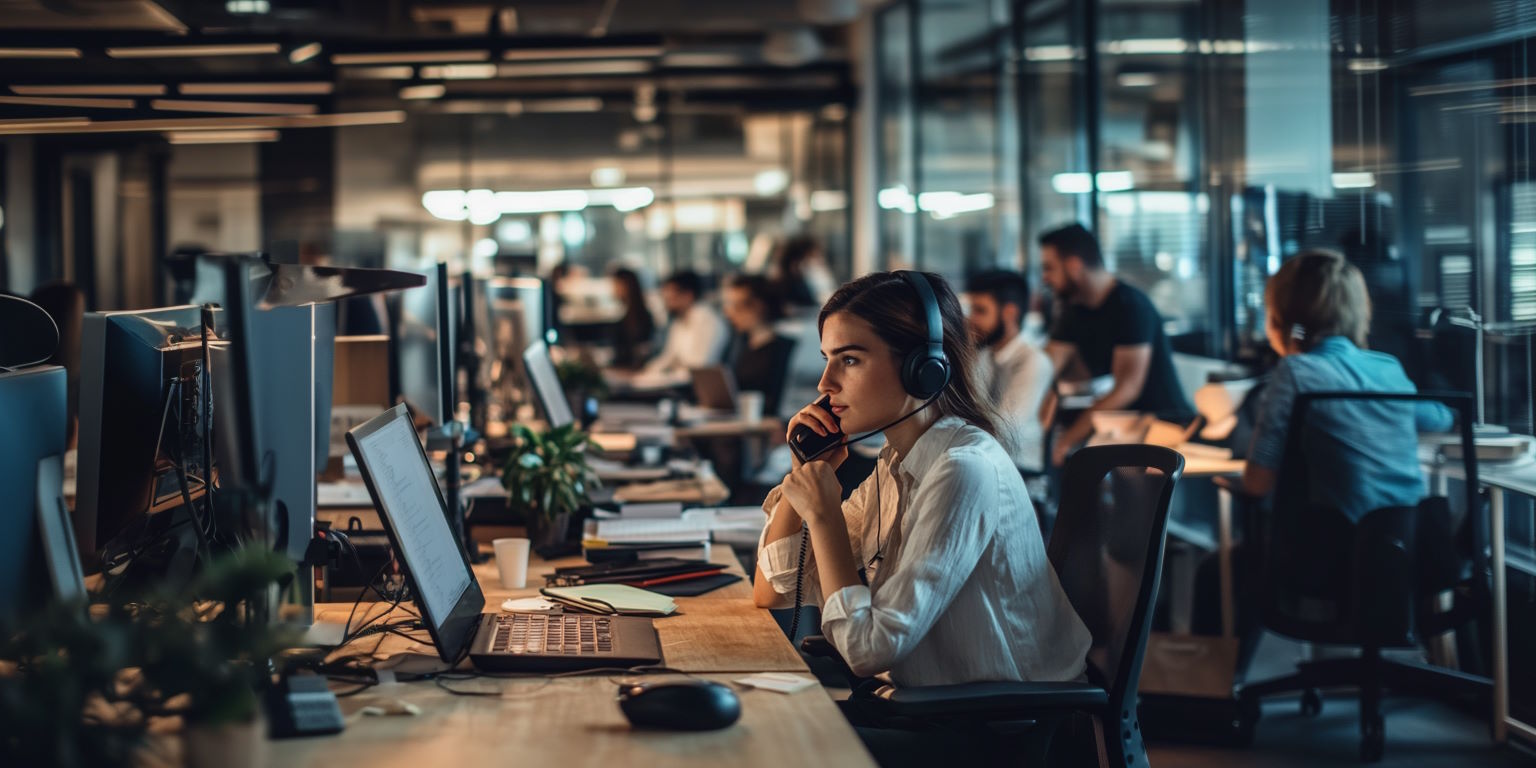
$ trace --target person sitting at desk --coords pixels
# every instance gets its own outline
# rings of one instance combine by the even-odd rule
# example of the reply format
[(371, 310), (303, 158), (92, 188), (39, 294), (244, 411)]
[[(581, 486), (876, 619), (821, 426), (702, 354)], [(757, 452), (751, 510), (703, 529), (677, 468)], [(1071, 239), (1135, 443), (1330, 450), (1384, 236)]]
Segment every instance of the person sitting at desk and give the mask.
[[(803, 425), (821, 434), (884, 431), (886, 442), (873, 471), (844, 502), (835, 470), (849, 457), (845, 443), (793, 468), (763, 502), (770, 517), (759, 543), (754, 599), (760, 607), (786, 607), (803, 594), (805, 604), (821, 605), (822, 631), (857, 676), (887, 674), (896, 685), (937, 685), (975, 681), (1065, 681), (1083, 674), (1091, 636), (1067, 599), (1050, 564), (1028, 494), (1010, 456), (997, 437), (995, 415), (974, 378), (974, 353), (955, 294), (941, 277), (932, 274), (872, 273), (842, 286), (821, 309), (818, 322), (826, 367), (817, 389), (828, 398), (831, 414), (813, 403), (790, 419), (789, 431)], [(903, 372), (908, 355), (927, 356), (930, 315), (940, 318), (943, 352), (950, 374), (933, 395)], [(926, 281), (933, 297), (921, 297), (911, 279)]]
[(1113, 376), (1113, 387), (1068, 425), (1053, 443), (1052, 465), (1061, 465), (1070, 451), (1090, 437), (1093, 431), (1092, 414), (1101, 410), (1129, 410), (1154, 414), (1167, 421), (1188, 422), (1196, 413), (1184, 394), (1173, 367), (1171, 347), (1163, 329), (1161, 316), (1146, 294), (1118, 279), (1106, 269), (1097, 239), (1082, 226), (1074, 224), (1043, 234), (1039, 240), (1043, 279), (1063, 303), (1046, 347), (1054, 368), (1062, 377), (1085, 371), (1090, 378)]
[(614, 296), (625, 310), (612, 329), (612, 337), (614, 352), (613, 364), (619, 368), (630, 369), (639, 367), (651, 353), (656, 329), (654, 319), (646, 303), (644, 291), (637, 273), (627, 268), (618, 268), (611, 276)]
[(968, 279), (965, 290), (970, 306), (968, 319), (971, 336), (978, 348), (978, 368), (982, 382), (997, 409), (1004, 428), (1010, 431), (1014, 439), (1013, 460), (1020, 470), (1039, 473), (1043, 468), (1043, 433), (1039, 415), (1044, 398), (1055, 373), (1051, 359), (1028, 341), (1022, 329), (1029, 306), (1029, 284), (1023, 276), (1009, 270), (995, 270), (976, 274)]
[(729, 363), (739, 389), (762, 392), (764, 397), (763, 413), (770, 415), (777, 414), (795, 340), (777, 334), (772, 324), (783, 317), (783, 303), (766, 278), (756, 275), (737, 275), (728, 280), (724, 293), (723, 307), (725, 316), (737, 335), (732, 342)]
[[(1372, 308), (1361, 272), (1338, 254), (1315, 249), (1288, 259), (1265, 286), (1266, 332), (1270, 346), (1281, 358), (1268, 380), (1240, 488), (1248, 496), (1263, 497), (1273, 492), (1297, 394), (1308, 392), (1339, 391), (1415, 393), (1416, 389), (1395, 357), (1365, 348)], [(1440, 403), (1402, 403), (1341, 400), (1313, 405), (1308, 415), (1322, 439), (1309, 449), (1327, 451), (1327, 456), (1310, 455), (1316, 466), (1332, 468), (1334, 479), (1319, 479), (1309, 484), (1319, 503), (1342, 511), (1355, 522), (1373, 509), (1417, 505), (1423, 495), (1423, 480), (1417, 456), (1416, 431), (1443, 431), (1451, 429), (1451, 411)]]
[(685, 379), (689, 369), (720, 363), (729, 339), (724, 323), (718, 314), (702, 300), (703, 282), (699, 275), (690, 271), (680, 271), (670, 275), (661, 285), (661, 297), (670, 319), (662, 351), (642, 368), (640, 376), (653, 379), (666, 378)]

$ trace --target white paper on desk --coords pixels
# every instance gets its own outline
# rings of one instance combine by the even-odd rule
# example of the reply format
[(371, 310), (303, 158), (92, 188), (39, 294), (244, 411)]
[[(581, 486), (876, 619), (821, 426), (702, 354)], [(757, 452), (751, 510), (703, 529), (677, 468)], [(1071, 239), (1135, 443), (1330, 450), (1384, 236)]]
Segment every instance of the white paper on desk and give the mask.
[(768, 672), (755, 674), (744, 678), (737, 679), (733, 682), (755, 688), (787, 694), (792, 694), (816, 685), (817, 681), (813, 678), (793, 674)]
[(502, 603), (501, 608), (504, 612), (538, 612), (545, 613), (560, 610), (560, 605), (544, 597), (527, 597), (525, 598), (509, 598)]
[(653, 503), (621, 503), (620, 508), (620, 517), (628, 519), (679, 519), (683, 514), (682, 504), (678, 502), (655, 502)]

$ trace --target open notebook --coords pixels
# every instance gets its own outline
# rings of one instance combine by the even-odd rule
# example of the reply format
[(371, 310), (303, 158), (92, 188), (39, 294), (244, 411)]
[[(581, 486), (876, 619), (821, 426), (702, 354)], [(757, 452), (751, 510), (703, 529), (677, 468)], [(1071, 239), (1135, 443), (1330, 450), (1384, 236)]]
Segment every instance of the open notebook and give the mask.
[(547, 587), (540, 590), (541, 594), (564, 605), (582, 610), (599, 613), (635, 616), (668, 616), (676, 610), (676, 604), (670, 597), (646, 590), (619, 584), (596, 584), (592, 585), (561, 587)]

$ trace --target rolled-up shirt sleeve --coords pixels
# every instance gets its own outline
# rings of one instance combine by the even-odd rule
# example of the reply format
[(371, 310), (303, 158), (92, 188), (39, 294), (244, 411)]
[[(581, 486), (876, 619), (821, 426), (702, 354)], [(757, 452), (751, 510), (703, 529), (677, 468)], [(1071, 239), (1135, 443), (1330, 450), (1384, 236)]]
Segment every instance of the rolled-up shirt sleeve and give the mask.
[(1001, 484), (995, 467), (980, 456), (967, 456), (968, 450), (960, 450), (934, 465), (915, 491), (902, 524), (904, 542), (894, 563), (885, 564), (890, 576), (879, 584), (878, 596), (863, 584), (846, 587), (827, 598), (822, 610), (822, 631), (857, 675), (870, 676), (890, 669), (919, 643), (948, 608), (977, 565), (996, 529), (995, 508)]
[[(781, 486), (775, 486), (764, 500), (763, 509), (771, 518), (760, 535), (757, 551), (758, 566), (762, 576), (779, 595), (793, 595), (796, 587), (796, 573), (802, 541), (807, 534), (802, 530), (772, 542), (767, 541), (772, 522), (772, 516), (782, 498)], [(866, 498), (867, 479), (842, 503), (843, 513), (849, 527), (849, 537), (857, 553), (857, 544)], [(822, 601), (813, 548), (807, 544), (805, 566), (801, 580), (802, 602), (807, 605), (820, 605)]]
[(1270, 377), (1266, 387), (1247, 460), (1257, 466), (1273, 470), (1278, 469), (1284, 455), (1292, 411), (1298, 389), (1294, 373), (1283, 359)]

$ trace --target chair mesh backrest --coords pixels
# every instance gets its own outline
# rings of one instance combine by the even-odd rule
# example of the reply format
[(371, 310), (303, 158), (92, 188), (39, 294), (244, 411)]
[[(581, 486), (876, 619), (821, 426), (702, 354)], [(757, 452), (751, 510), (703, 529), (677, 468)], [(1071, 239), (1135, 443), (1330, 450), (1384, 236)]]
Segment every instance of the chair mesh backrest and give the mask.
[(1134, 689), (1150, 629), (1151, 607), (1161, 569), (1169, 501), (1184, 464), (1181, 456), (1170, 449), (1145, 445), (1111, 445), (1080, 449), (1065, 464), (1057, 519), (1047, 552), (1068, 598), (1094, 638), (1089, 659), (1114, 697)]

